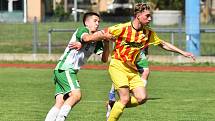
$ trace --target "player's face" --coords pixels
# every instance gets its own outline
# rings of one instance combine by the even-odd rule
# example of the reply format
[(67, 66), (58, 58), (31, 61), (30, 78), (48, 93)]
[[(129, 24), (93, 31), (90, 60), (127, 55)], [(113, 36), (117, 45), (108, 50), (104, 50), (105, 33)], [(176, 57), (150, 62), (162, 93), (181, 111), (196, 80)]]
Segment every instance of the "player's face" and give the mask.
[(151, 20), (151, 15), (150, 11), (146, 10), (144, 12), (140, 13), (137, 15), (137, 19), (139, 20), (140, 24), (144, 25), (144, 26), (149, 24), (152, 19)]
[(86, 22), (86, 26), (90, 29), (91, 32), (96, 32), (98, 30), (99, 26), (100, 20), (98, 16), (92, 15), (94, 16), (89, 16), (91, 17), (87, 18)]

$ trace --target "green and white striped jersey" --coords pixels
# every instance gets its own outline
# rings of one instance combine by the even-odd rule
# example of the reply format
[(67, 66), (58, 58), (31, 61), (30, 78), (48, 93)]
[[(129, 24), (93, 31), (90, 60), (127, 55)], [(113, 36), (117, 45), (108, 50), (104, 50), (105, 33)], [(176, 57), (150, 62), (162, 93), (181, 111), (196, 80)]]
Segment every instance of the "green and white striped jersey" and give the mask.
[(84, 42), (82, 39), (83, 35), (86, 34), (90, 34), (90, 32), (88, 28), (84, 27), (81, 27), (77, 29), (70, 40), (70, 42), (77, 42), (75, 41), (81, 42), (82, 46), (82, 48), (81, 49), (77, 51), (76, 49), (71, 49), (67, 46), (62, 56), (61, 56), (57, 65), (55, 68), (55, 70), (64, 70), (73, 69), (76, 73), (80, 68), (88, 59), (93, 53), (97, 53), (100, 54), (103, 49), (103, 45), (102, 41), (94, 42)]

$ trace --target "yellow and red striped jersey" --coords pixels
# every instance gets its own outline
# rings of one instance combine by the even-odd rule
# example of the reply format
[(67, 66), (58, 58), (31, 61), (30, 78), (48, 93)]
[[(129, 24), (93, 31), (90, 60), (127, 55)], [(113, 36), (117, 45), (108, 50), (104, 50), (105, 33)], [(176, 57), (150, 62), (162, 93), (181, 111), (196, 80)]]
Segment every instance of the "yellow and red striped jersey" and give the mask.
[(148, 27), (146, 27), (142, 30), (138, 31), (133, 28), (131, 22), (127, 22), (129, 23), (120, 24), (110, 27), (105, 30), (106, 31), (113, 35), (116, 39), (115, 40), (115, 46), (112, 54), (112, 58), (120, 60), (124, 62), (130, 61), (133, 65), (134, 64), (136, 59), (140, 52), (140, 50), (149, 45), (156, 45), (160, 44), (161, 40), (158, 37), (154, 31), (153, 31)]

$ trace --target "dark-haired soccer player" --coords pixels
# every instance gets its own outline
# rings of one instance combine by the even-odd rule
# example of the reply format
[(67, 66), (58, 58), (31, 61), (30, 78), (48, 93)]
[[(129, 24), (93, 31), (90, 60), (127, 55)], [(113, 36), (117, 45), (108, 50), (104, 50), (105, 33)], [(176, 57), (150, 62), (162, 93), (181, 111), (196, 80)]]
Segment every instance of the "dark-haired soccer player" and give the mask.
[[(55, 95), (55, 99), (56, 99), (55, 105), (51, 108), (46, 117), (45, 121), (64, 121), (68, 115), (72, 107), (73, 108), (81, 99), (81, 92), (79, 83), (77, 77), (77, 73), (80, 69), (80, 66), (82, 66), (90, 56), (91, 54), (96, 53), (99, 51), (97, 50), (103, 49), (102, 61), (105, 62), (108, 60), (109, 50), (109, 46), (108, 41), (99, 41), (105, 39), (110, 39), (113, 37), (109, 34), (108, 34), (101, 32), (102, 31), (95, 33), (98, 29), (100, 20), (100, 16), (96, 13), (92, 12), (87, 12), (89, 13), (84, 14), (83, 22), (84, 26), (77, 29), (73, 35), (70, 41), (63, 54), (60, 58), (58, 63), (54, 70)], [(75, 49), (76, 48), (72, 49), (69, 47), (71, 42), (80, 42), (82, 46), (79, 50)]]

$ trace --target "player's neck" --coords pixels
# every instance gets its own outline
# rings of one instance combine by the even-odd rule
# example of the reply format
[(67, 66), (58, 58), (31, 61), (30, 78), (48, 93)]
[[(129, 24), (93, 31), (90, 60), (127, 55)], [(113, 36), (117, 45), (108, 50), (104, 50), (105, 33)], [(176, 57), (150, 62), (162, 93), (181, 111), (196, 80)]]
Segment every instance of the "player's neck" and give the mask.
[(137, 19), (134, 19), (131, 23), (132, 27), (137, 31), (139, 31), (143, 29), (144, 28), (139, 22)]

